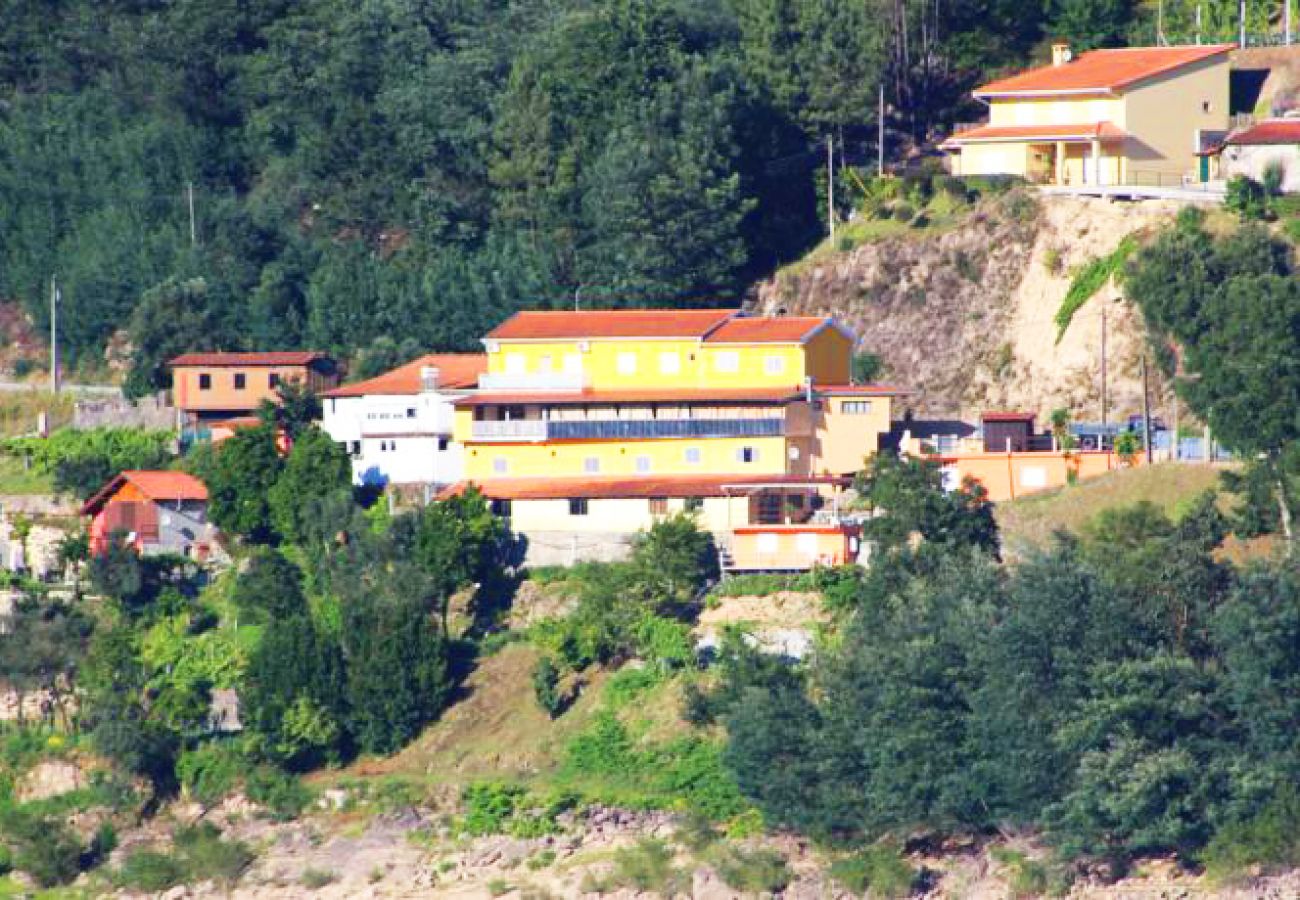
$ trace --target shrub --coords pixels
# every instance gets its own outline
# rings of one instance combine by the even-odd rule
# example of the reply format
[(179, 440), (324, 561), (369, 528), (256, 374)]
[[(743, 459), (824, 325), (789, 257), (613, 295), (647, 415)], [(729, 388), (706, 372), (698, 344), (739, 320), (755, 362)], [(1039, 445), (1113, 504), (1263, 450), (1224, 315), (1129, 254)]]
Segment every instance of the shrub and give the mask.
[(247, 766), (246, 758), (226, 745), (215, 743), (209, 743), (192, 750), (182, 752), (176, 763), (176, 776), (187, 793), (200, 804), (211, 805), (231, 793), (239, 782)]
[(129, 853), (113, 879), (119, 887), (136, 891), (152, 893), (164, 891), (187, 880), (183, 862), (172, 855), (155, 850), (142, 848)]
[(1292, 787), (1281, 792), (1256, 815), (1248, 819), (1226, 823), (1216, 831), (1200, 858), (1212, 880), (1219, 881), (1230, 880), (1244, 873), (1258, 869), (1268, 872), (1293, 868), (1300, 864), (1300, 795)]
[(1238, 174), (1228, 181), (1224, 207), (1236, 213), (1244, 221), (1262, 219), (1265, 215), (1267, 200), (1263, 185), (1248, 176)]
[(1008, 887), (1011, 900), (1024, 900), (1045, 895), (1062, 895), (1068, 888), (1068, 880), (1065, 873), (1043, 861), (1029, 858), (1025, 853), (995, 846), (990, 853), (993, 859), (1005, 867), (1008, 875)]
[(603, 690), (603, 696), (607, 707), (612, 710), (623, 709), (638, 697), (664, 681), (663, 673), (650, 667), (625, 667), (614, 674), (606, 683)]
[(1131, 236), (1126, 236), (1111, 254), (1094, 259), (1085, 265), (1076, 273), (1055, 317), (1057, 328), (1057, 343), (1059, 343), (1070, 324), (1075, 313), (1090, 299), (1102, 289), (1111, 278), (1122, 274), (1125, 262), (1137, 248), (1137, 241)]
[(312, 795), (309, 789), (293, 776), (280, 770), (267, 766), (256, 768), (248, 777), (246, 787), (248, 798), (266, 809), (274, 821), (287, 821), (297, 818), (312, 801)]
[(898, 203), (893, 207), (892, 212), (893, 217), (896, 221), (904, 223), (910, 222), (916, 216), (916, 211), (914, 207), (907, 203)]
[(535, 665), (532, 674), (532, 685), (537, 703), (553, 719), (562, 713), (565, 705), (563, 697), (558, 689), (559, 679), (559, 670), (549, 656), (542, 656)]
[(768, 596), (784, 591), (803, 590), (807, 587), (802, 581), (802, 576), (798, 576), (760, 573), (730, 576), (714, 587), (712, 593), (718, 596), (729, 597), (755, 596), (760, 597)]
[(302, 872), (299, 879), (300, 883), (309, 890), (318, 890), (336, 881), (338, 877), (335, 872), (327, 870), (321, 870), (309, 867)]
[(613, 857), (614, 870), (611, 879), (614, 887), (629, 887), (666, 896), (670, 896), (686, 889), (685, 873), (673, 865), (674, 851), (662, 841), (644, 837), (635, 846), (618, 850)]
[(729, 848), (713, 857), (712, 863), (720, 878), (730, 887), (739, 891), (754, 893), (779, 893), (790, 883), (791, 875), (785, 858), (776, 851), (762, 849), (748, 850), (737, 848)]
[(18, 808), (7, 810), (0, 824), (0, 833), (7, 838), (13, 855), (12, 867), (28, 874), (43, 888), (71, 882), (80, 873), (83, 848), (76, 836), (65, 824), (49, 816)]
[(198, 825), (178, 830), (174, 836), (174, 842), (185, 863), (185, 868), (188, 879), (196, 881), (211, 880), (224, 887), (228, 888), (238, 880), (255, 859), (255, 854), (244, 842), (223, 840), (219, 829), (210, 823), (205, 822)]
[(884, 900), (907, 897), (912, 891), (917, 879), (917, 872), (900, 853), (897, 848), (889, 845), (875, 845), (851, 856), (834, 861), (830, 869), (831, 878), (856, 895), (869, 893)]

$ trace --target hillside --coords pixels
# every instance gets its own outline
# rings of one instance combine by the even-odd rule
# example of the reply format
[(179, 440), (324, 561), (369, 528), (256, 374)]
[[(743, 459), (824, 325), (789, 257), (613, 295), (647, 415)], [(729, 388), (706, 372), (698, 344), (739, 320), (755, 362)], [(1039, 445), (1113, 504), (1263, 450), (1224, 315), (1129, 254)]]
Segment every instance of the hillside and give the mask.
[[(879, 354), (885, 366), (882, 378), (916, 389), (914, 411), (925, 416), (973, 415), (986, 408), (1027, 409), (1044, 413), (1064, 405), (1074, 410), (1077, 418), (1100, 418), (1100, 367), (1103, 300), (1114, 300), (1114, 288), (1105, 288), (1076, 313), (1058, 344), (1054, 320), (1078, 267), (1114, 251), (1126, 235), (1143, 233), (1171, 220), (1177, 208), (1164, 203), (1120, 204), (1088, 198), (1044, 197), (1015, 192), (983, 200), (950, 228), (887, 236), (838, 253), (821, 249), (801, 265), (789, 267), (756, 289), (761, 310), (838, 315), (860, 334), (864, 350)], [(1105, 303), (1111, 417), (1138, 410), (1140, 394), (1138, 352), (1142, 344), (1140, 318), (1129, 304)]]

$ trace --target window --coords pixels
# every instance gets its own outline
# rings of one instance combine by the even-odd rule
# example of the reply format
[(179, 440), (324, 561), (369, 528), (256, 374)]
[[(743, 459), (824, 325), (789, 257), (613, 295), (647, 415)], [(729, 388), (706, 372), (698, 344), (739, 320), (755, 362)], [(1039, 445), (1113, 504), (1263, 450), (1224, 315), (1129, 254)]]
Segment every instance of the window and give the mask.
[(506, 474), (508, 467), (506, 457), (496, 457), (493, 461), (493, 472), (496, 474)]
[(746, 446), (737, 449), (737, 461), (741, 463), (755, 463), (758, 459), (758, 452), (757, 448)]
[(616, 368), (619, 375), (635, 375), (637, 368), (637, 355), (633, 352), (619, 352), (616, 358)]
[(689, 464), (699, 464), (701, 460), (701, 450), (697, 447), (687, 447), (684, 452), (685, 462)]
[(598, 457), (588, 457), (584, 459), (584, 473), (593, 474), (599, 473), (600, 469), (600, 461)]
[(681, 367), (680, 355), (676, 352), (661, 352), (659, 356), (659, 367), (660, 373), (666, 375), (679, 374)]
[(278, 387), (280, 383), (280, 376), (276, 373), (270, 373), (268, 376), (268, 384), (269, 388), (274, 389)]
[(717, 372), (722, 373), (734, 373), (739, 371), (739, 355), (737, 351), (721, 351), (716, 354), (714, 358), (714, 367)]
[(449, 439), (446, 437), (439, 437), (437, 443), (437, 448), (438, 452), (446, 452), (449, 446)]
[(863, 415), (872, 413), (872, 402), (867, 400), (856, 400), (852, 401), (844, 401), (841, 406), (841, 410), (844, 414), (857, 415)]
[(505, 358), (505, 373), (511, 375), (521, 375), (526, 373), (527, 368), (526, 359), (524, 355), (520, 353), (508, 353)]
[(778, 552), (779, 546), (779, 536), (775, 533), (759, 533), (756, 538), (757, 552), (764, 554), (774, 554)]
[(668, 499), (665, 497), (655, 497), (649, 499), (649, 511), (651, 515), (668, 515)]
[(565, 354), (563, 361), (563, 371), (569, 375), (580, 375), (582, 371), (582, 362), (580, 354)]
[(651, 457), (642, 455), (637, 457), (635, 463), (637, 473), (647, 473), (651, 471)]
[(1208, 100), (1202, 102), (1202, 111), (1207, 114), (1211, 112), (1212, 108), (1212, 104)]
[(588, 500), (584, 498), (569, 499), (569, 516), (584, 516), (588, 515)]
[(540, 373), (548, 374), (553, 371), (553, 359), (551, 355), (545, 354), (540, 357), (538, 368)]
[(802, 555), (809, 557), (815, 557), (818, 553), (818, 539), (816, 534), (810, 533), (802, 533), (796, 536), (796, 543), (797, 551)]
[(512, 512), (511, 501), (507, 499), (497, 499), (490, 502), (490, 509), (493, 515), (502, 518), (509, 518)]
[(207, 373), (201, 373), (198, 377), (198, 384), (199, 390), (211, 390), (211, 375)]
[(235, 373), (233, 377), (233, 385), (235, 390), (244, 390), (246, 387), (246, 375), (243, 373)]
[(361, 455), (362, 449), (362, 444), (360, 440), (350, 442), (350, 455), (357, 456)]
[(704, 507), (703, 498), (699, 497), (689, 497), (685, 499), (684, 506), (685, 511), (690, 512), (695, 512), (699, 511)]
[(769, 355), (764, 358), (764, 370), (766, 375), (779, 375), (784, 373), (785, 369), (785, 357), (776, 355)]

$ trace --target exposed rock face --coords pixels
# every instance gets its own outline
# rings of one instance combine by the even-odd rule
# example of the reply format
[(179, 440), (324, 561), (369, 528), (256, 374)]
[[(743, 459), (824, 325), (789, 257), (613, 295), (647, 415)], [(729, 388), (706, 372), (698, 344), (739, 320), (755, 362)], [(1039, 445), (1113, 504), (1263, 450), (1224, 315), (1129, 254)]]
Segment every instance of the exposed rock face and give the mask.
[[(862, 349), (880, 355), (886, 366), (884, 379), (916, 390), (910, 405), (919, 416), (975, 416), (985, 408), (1017, 408), (1045, 414), (1057, 406), (1071, 407), (1077, 420), (1100, 418), (1102, 305), (1106, 307), (1110, 418), (1136, 411), (1140, 405), (1139, 357), (1144, 340), (1140, 315), (1108, 284), (1079, 310), (1058, 343), (1055, 318), (1078, 266), (1113, 252), (1126, 234), (1149, 231), (1171, 220), (1178, 207), (1165, 202), (1119, 203), (1085, 198), (1039, 197), (1024, 190), (985, 200), (957, 228), (937, 234), (922, 233), (877, 241), (780, 274), (757, 289), (761, 311), (836, 315), (860, 335)], [(1155, 384), (1152, 396), (1160, 407), (1163, 390)]]
[(62, 760), (44, 760), (23, 775), (16, 788), (17, 799), (21, 802), (28, 802), (62, 795), (86, 786), (88, 782), (85, 772), (74, 763)]

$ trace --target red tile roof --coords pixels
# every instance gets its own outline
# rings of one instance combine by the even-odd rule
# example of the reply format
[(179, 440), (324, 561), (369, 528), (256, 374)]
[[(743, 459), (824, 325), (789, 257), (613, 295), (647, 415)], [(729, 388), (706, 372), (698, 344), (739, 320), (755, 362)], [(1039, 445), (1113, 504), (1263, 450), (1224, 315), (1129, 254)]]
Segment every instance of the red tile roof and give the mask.
[(367, 395), (402, 395), (419, 393), (421, 386), (421, 370), (426, 367), (436, 368), (438, 372), (437, 386), (441, 389), (460, 389), (476, 387), (479, 376), (487, 371), (487, 354), (429, 354), (370, 379), (349, 384), (324, 392), (321, 397), (328, 398), (357, 397)]
[(450, 486), (439, 493), (437, 500), (463, 494), (472, 484), (488, 499), (515, 500), (713, 497), (740, 495), (764, 487), (787, 487), (835, 485), (846, 486), (850, 480), (833, 476), (752, 475), (623, 477), (617, 476), (597, 476), (574, 478), (513, 478), (491, 479), (476, 482), (464, 481)]
[(736, 317), (722, 324), (705, 338), (705, 343), (733, 343), (737, 344), (760, 343), (801, 343), (823, 328), (834, 323), (829, 317), (814, 317), (779, 316), (775, 317)]
[(1026, 140), (1100, 140), (1107, 141), (1122, 140), (1127, 132), (1108, 121), (1099, 121), (1090, 123), (1026, 126), (981, 126), (954, 134), (944, 142), (945, 146), (958, 145), (966, 143)]
[(1235, 43), (1197, 46), (1145, 47), (1095, 50), (1081, 54), (1076, 60), (1059, 66), (1047, 65), (981, 86), (973, 92), (976, 97), (988, 97), (1026, 95), (1103, 93), (1120, 91), (1142, 81), (1227, 52), (1235, 48)]
[(214, 367), (227, 366), (293, 366), (308, 365), (315, 361), (332, 359), (328, 354), (312, 351), (271, 351), (269, 352), (203, 352), (189, 353), (178, 356), (169, 361), (168, 366), (210, 366)]
[(487, 339), (531, 340), (597, 338), (701, 338), (738, 312), (734, 309), (707, 310), (655, 309), (651, 310), (534, 311), (520, 311), (487, 334)]
[(82, 514), (94, 515), (127, 483), (131, 483), (146, 497), (156, 502), (169, 500), (206, 501), (208, 497), (207, 489), (201, 481), (188, 473), (177, 471), (147, 470), (125, 470), (112, 479), (83, 505)]
[(767, 388), (705, 389), (686, 389), (654, 388), (618, 390), (546, 391), (515, 391), (481, 392), (464, 397), (455, 402), (460, 407), (506, 404), (516, 405), (523, 404), (574, 405), (608, 403), (706, 403), (710, 402), (729, 403), (782, 403), (802, 396), (802, 389), (797, 386)]
[(1007, 411), (992, 411), (981, 414), (981, 421), (988, 422), (1032, 422), (1036, 417), (1034, 413), (1027, 412)]
[(1229, 135), (1222, 143), (1230, 145), (1300, 144), (1300, 119), (1273, 119), (1264, 121)]

